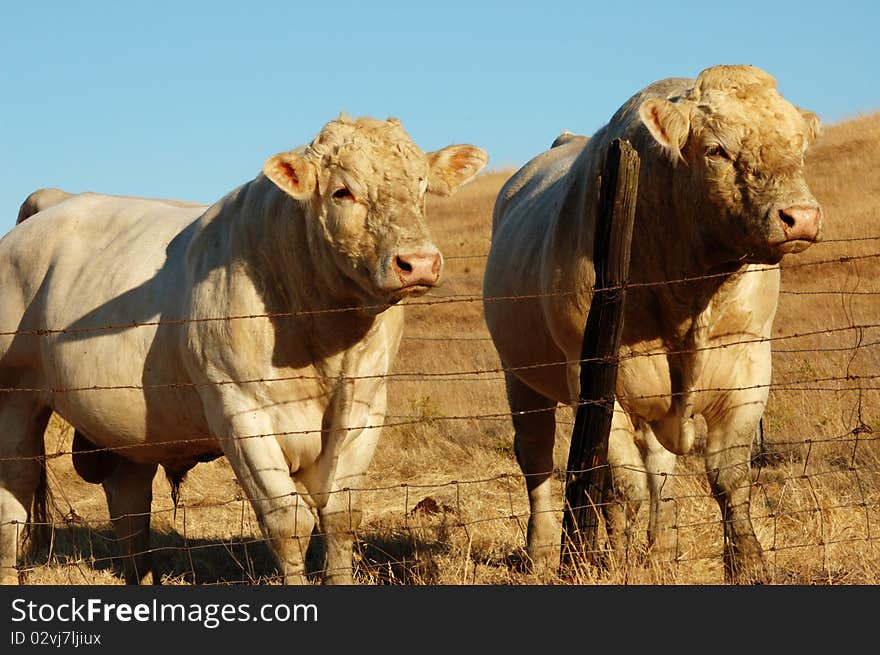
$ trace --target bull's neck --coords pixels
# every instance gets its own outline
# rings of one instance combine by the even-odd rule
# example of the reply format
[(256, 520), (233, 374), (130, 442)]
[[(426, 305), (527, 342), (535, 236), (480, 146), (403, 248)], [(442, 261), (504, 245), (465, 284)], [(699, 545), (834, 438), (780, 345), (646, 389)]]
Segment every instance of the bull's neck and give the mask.
[[(729, 254), (706, 244), (696, 228), (692, 207), (679, 206), (675, 203), (671, 185), (653, 185), (640, 197), (636, 215), (631, 256), (630, 280), (645, 293), (651, 296), (660, 308), (667, 339), (681, 340), (693, 327), (694, 323), (733, 274), (742, 269), (743, 263), (732, 260)], [(651, 188), (661, 192), (652, 196)]]
[(298, 316), (298, 324), (309, 332), (330, 332), (347, 336), (354, 342), (370, 331), (380, 317), (350, 290), (353, 284), (336, 269), (329, 245), (319, 235), (316, 226), (308, 224), (309, 217), (299, 203), (281, 191), (262, 175), (243, 187), (233, 202), (229, 232), (229, 266), (248, 276), (260, 295), (267, 313)]

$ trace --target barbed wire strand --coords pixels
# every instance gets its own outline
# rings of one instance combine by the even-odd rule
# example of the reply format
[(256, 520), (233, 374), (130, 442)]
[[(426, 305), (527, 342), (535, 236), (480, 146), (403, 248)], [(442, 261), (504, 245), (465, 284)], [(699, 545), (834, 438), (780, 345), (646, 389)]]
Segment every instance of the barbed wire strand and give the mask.
[[(793, 390), (815, 392), (858, 393), (857, 415), (854, 427), (836, 435), (803, 439), (773, 440), (775, 448), (794, 447), (805, 449), (797, 472), (763, 481), (760, 467), (751, 488), (762, 497), (767, 511), (752, 514), (753, 522), (770, 521), (772, 540), (766, 550), (773, 554), (773, 568), (782, 571), (778, 557), (780, 553), (802, 548), (819, 549), (822, 569), (826, 582), (834, 582), (835, 572), (830, 561), (829, 546), (856, 543), (874, 544), (879, 537), (871, 529), (871, 511), (880, 508), (880, 501), (868, 494), (862, 476), (877, 474), (875, 457), (871, 457), (868, 464), (858, 464), (859, 451), (880, 440), (863, 420), (862, 401), (864, 392), (880, 390), (880, 386), (862, 383), (875, 381), (880, 375), (852, 373), (848, 363), (846, 374), (820, 376), (738, 387), (715, 387), (697, 390), (701, 392), (736, 392), (766, 388), (773, 391)], [(418, 567), (431, 564), (431, 554), (424, 558), (420, 555), (416, 533), (433, 530), (440, 536), (449, 526), (460, 528), (468, 541), (461, 570), (462, 581), (467, 577), (474, 527), (496, 522), (512, 521), (522, 541), (527, 537), (522, 521), (528, 519), (529, 511), (517, 511), (512, 485), (514, 481), (524, 482), (528, 475), (505, 472), (498, 475), (439, 483), (382, 485), (342, 488), (328, 493), (348, 493), (350, 510), (352, 493), (376, 493), (402, 491), (404, 495), (404, 531), (409, 533), (415, 557), (396, 558), (393, 553), (383, 552), (386, 561), (368, 561), (362, 553), (356, 564), (359, 573), (381, 579), (384, 570), (387, 581), (396, 581), (392, 567), (400, 566), (416, 576)], [(249, 584), (279, 581), (279, 576), (256, 571), (247, 546), (267, 543), (263, 536), (248, 536), (245, 526), (248, 504), (262, 500), (280, 499), (284, 496), (271, 496), (261, 499), (250, 499), (237, 495), (231, 498), (211, 502), (181, 503), (183, 545), (155, 546), (135, 555), (184, 552), (189, 568), (179, 576), (192, 582), (200, 581), (193, 552), (221, 547), (230, 557), (236, 544), (243, 548), (244, 558), (231, 557), (244, 576), (238, 580), (217, 580), (214, 584)], [(54, 529), (81, 527), (87, 536), (91, 557), (64, 557), (54, 560), (62, 565), (77, 567), (80, 579), (87, 580), (85, 568), (95, 569), (119, 559), (119, 555), (95, 555), (95, 538), (109, 545), (115, 544), (119, 538), (106, 536), (106, 519), (87, 519), (78, 515), (63, 490), (60, 497), (68, 506), (68, 513), (60, 520), (43, 523), (31, 522), (30, 526), (42, 525)], [(240, 502), (238, 540), (221, 540), (214, 543), (195, 543), (189, 534), (187, 513), (197, 512), (226, 507)], [(676, 350), (675, 355), (768, 341), (776, 341), (855, 331), (858, 339), (852, 347), (777, 349), (775, 353), (822, 352), (850, 352), (850, 365), (855, 352), (875, 347), (880, 342), (864, 340), (864, 330), (880, 328), (880, 324), (856, 324), (848, 314), (852, 323), (848, 326), (720, 344), (688, 350)], [(454, 521), (446, 522), (446, 508), (442, 509), (443, 519), (440, 524), (410, 521), (417, 509), (411, 507), (410, 491), (417, 490), (421, 493), (436, 493), (443, 489), (455, 490)], [(153, 325), (178, 325), (189, 322), (262, 318), (353, 310), (357, 307), (314, 312), (254, 315), (171, 321), (152, 321), (120, 325), (54, 330), (18, 331), (0, 334), (4, 336), (32, 334), (42, 336), (67, 332), (107, 330)], [(506, 507), (496, 515), (464, 519), (468, 498), (462, 498), (462, 490), (468, 488), (481, 497), (486, 486), (502, 483)], [(461, 415), (401, 418), (374, 425), (334, 428), (338, 430), (355, 430), (379, 427), (402, 427), (422, 424), (432, 426), (439, 421), (472, 420), (510, 420), (512, 416), (531, 412), (500, 412), (481, 415)], [(114, 451), (131, 448), (193, 443), (207, 440), (215, 444), (227, 439), (244, 439), (315, 434), (331, 431), (315, 429), (250, 435), (202, 436), (189, 439), (90, 449), (82, 453)], [(400, 380), (445, 381), (523, 370), (530, 367), (496, 368), (432, 373), (424, 372), (400, 372), (382, 376)], [(678, 494), (669, 499), (675, 507), (674, 529), (679, 533), (718, 526), (719, 518), (683, 519), (680, 512), (683, 503), (706, 499), (705, 490)], [(854, 499), (822, 503), (819, 486), (825, 478), (834, 479), (840, 476), (850, 476), (858, 493)], [(864, 535), (836, 537), (830, 533), (826, 515), (842, 510), (858, 512)], [(801, 543), (785, 543), (782, 538), (781, 520), (796, 520), (803, 524), (803, 516), (816, 517), (815, 540)], [(815, 449), (824, 446), (842, 447), (851, 444), (845, 466), (836, 464), (829, 468), (812, 470)], [(172, 383), (152, 385), (113, 385), (66, 389), (37, 388), (29, 389), (1, 389), (7, 391), (63, 393), (73, 391), (123, 389), (143, 391), (148, 389), (197, 385)], [(774, 502), (769, 493), (769, 486), (802, 489), (810, 498), (809, 506), (784, 508), (782, 495)], [(559, 294), (543, 294), (534, 296), (501, 297), (485, 299), (467, 295), (446, 297), (436, 302), (409, 303), (413, 305), (443, 304), (452, 301), (464, 302), (518, 300)], [(681, 550), (679, 544), (673, 561), (677, 566), (702, 561), (719, 561), (722, 553), (713, 551), (702, 555), (693, 555)], [(64, 452), (60, 438), (54, 451), (31, 457), (5, 457), (0, 461), (39, 460), (44, 463), (73, 452)], [(812, 291), (792, 291), (793, 295), (875, 296), (880, 292), (816, 290)], [(879, 255), (848, 256), (787, 266), (783, 269), (834, 263), (847, 263), (878, 256)], [(705, 471), (674, 471), (664, 473), (664, 485), (670, 480), (705, 479)], [(212, 381), (204, 384), (235, 384), (266, 383), (291, 379), (317, 379), (291, 376), (287, 378), (266, 378), (238, 381)], [(617, 397), (623, 403), (644, 399), (669, 398), (686, 392)], [(139, 516), (176, 515), (176, 507), (161, 506)], [(382, 528), (368, 527), (357, 532), (359, 543)], [(669, 356), (665, 353), (637, 353), (615, 358), (620, 362), (639, 356)], [(32, 563), (19, 566), (19, 573), (33, 572), (44, 566)], [(585, 472), (554, 469), (552, 473), (558, 480), (567, 474)], [(718, 277), (713, 275), (664, 282), (669, 284)], [(581, 360), (535, 365), (552, 366), (578, 364)], [(482, 337), (451, 339), (447, 341), (487, 341)], [(619, 467), (648, 475), (654, 475), (639, 467)], [(879, 237), (866, 237), (857, 239), (841, 239), (832, 242), (871, 240)], [(653, 286), (657, 283), (647, 283), (627, 286)], [(595, 506), (605, 507), (616, 501), (609, 501)], [(367, 375), (353, 378), (366, 379), (377, 377)], [(562, 507), (546, 511), (560, 513)], [(591, 401), (579, 404), (603, 403)], [(476, 559), (473, 574), (476, 579)], [(426, 341), (438, 338), (421, 338)], [(543, 409), (534, 411), (556, 411)]]
[[(378, 304), (293, 311), (252, 313), (237, 315), (206, 317), (190, 317), (174, 319), (158, 319), (143, 321), (134, 320), (97, 326), (90, 325), (60, 328), (44, 327), (0, 331), (0, 336), (46, 336), (64, 334), (78, 334), (107, 331), (125, 330), (142, 327), (183, 326), (191, 324), (247, 320), (309, 317), (350, 312), (379, 311), (393, 307), (397, 304)], [(467, 294), (444, 296), (433, 295), (433, 299), (416, 299), (405, 304), (410, 307), (434, 306), (460, 302), (514, 302), (576, 295), (576, 290), (561, 291), (503, 296), (484, 296), (476, 294)], [(642, 282), (629, 282), (604, 288), (611, 291), (618, 290), (659, 287), (725, 278), (735, 278), (750, 274), (776, 270), (778, 265), (757, 265), (743, 270), (686, 277), (669, 280)], [(842, 264), (880, 257), (880, 252), (863, 255), (847, 255), (821, 260), (802, 262), (786, 266), (784, 270), (831, 264)]]

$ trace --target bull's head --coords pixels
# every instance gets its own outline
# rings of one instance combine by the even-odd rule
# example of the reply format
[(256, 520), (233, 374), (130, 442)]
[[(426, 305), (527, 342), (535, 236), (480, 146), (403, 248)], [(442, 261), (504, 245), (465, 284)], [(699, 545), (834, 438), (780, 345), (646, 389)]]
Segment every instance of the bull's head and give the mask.
[(822, 210), (808, 188), (804, 172), (804, 154), (821, 130), (818, 117), (811, 112), (798, 109), (777, 93), (775, 80), (766, 72), (751, 66), (717, 66), (705, 70), (699, 75), (692, 90), (680, 98), (648, 99), (640, 105), (639, 114), (650, 133), (676, 165), (675, 185), (683, 187), (676, 197), (687, 197), (690, 206), (676, 209), (690, 214), (707, 247), (726, 252), (732, 258), (755, 263), (777, 263), (785, 254), (800, 252), (821, 238)]
[(262, 170), (279, 188), (303, 204), (308, 219), (317, 225), (321, 241), (329, 246), (328, 253), (342, 274), (355, 282), (365, 299), (395, 302), (407, 296), (420, 295), (439, 283), (443, 264), (441, 252), (432, 241), (425, 220), (425, 199), (428, 192), (447, 195), (475, 177), (489, 160), (484, 150), (470, 145), (455, 145), (427, 154), (415, 145), (397, 120), (380, 121), (368, 118), (353, 119), (342, 116), (326, 125), (310, 145), (303, 150), (280, 153), (268, 159)]

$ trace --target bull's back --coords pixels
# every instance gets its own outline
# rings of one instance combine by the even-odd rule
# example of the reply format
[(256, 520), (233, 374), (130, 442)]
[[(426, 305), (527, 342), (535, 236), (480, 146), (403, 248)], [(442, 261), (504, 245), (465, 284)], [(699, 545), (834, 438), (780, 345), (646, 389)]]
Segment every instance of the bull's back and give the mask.
[(176, 207), (187, 208), (208, 207), (202, 203), (191, 201), (172, 199), (161, 199), (145, 198), (134, 196), (123, 196), (119, 195), (109, 196), (92, 192), (85, 192), (81, 194), (74, 194), (59, 188), (40, 188), (30, 194), (21, 205), (16, 223), (20, 223), (37, 213), (43, 211), (77, 195), (96, 197), (102, 197), (108, 200), (113, 199), (151, 202), (156, 202)]
[[(556, 275), (557, 240), (560, 227), (561, 210), (572, 186), (578, 184), (578, 176), (573, 169), (587, 142), (585, 138), (575, 138), (556, 146), (534, 158), (509, 179), (499, 194), (494, 210), (492, 243), (484, 275), (484, 311), (487, 324), (500, 357), (507, 367), (527, 367), (542, 363), (565, 361), (565, 356), (546, 314), (554, 310), (547, 302), (562, 281)], [(516, 374), (536, 390), (561, 401), (568, 400), (565, 372), (558, 367), (519, 370)]]
[(498, 230), (510, 222), (519, 223), (524, 216), (529, 221), (543, 222), (540, 214), (545, 210), (552, 210), (552, 202), (546, 202), (560, 190), (559, 181), (566, 176), (587, 142), (587, 138), (574, 136), (561, 144), (554, 146), (530, 160), (507, 180), (498, 194), (493, 212), (493, 248), (496, 244)]
[[(163, 268), (182, 265), (182, 259), (170, 244), (204, 211), (202, 207), (183, 208), (170, 206), (158, 201), (119, 198), (89, 194), (69, 198), (42, 211), (16, 227), (0, 241), (0, 254), (4, 279), (14, 283), (29, 305), (41, 298), (49, 301), (30, 327), (37, 329), (54, 329), (76, 321), (84, 326), (94, 323), (94, 311), (106, 316), (125, 320), (132, 308), (123, 302), (110, 303), (156, 276)], [(10, 320), (9, 313), (4, 313), (4, 321)]]

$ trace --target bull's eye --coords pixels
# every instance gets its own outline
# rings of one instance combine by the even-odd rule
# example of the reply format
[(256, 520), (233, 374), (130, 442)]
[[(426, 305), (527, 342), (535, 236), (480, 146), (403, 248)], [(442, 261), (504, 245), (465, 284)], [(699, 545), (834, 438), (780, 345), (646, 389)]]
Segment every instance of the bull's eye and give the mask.
[(353, 199), (353, 195), (349, 189), (345, 186), (342, 186), (333, 191), (332, 196), (335, 199)]
[(715, 145), (706, 150), (706, 156), (710, 158), (716, 159), (731, 160), (731, 158), (724, 148), (719, 145)]

